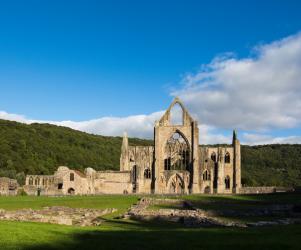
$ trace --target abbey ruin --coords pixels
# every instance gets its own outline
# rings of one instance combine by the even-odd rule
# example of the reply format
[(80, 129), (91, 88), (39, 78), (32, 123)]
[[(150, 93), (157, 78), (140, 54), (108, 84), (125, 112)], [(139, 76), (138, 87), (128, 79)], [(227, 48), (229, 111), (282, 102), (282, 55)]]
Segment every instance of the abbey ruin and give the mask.
[[(127, 134), (124, 134), (121, 151), (120, 162), (120, 171), (96, 171), (91, 168), (85, 169), (84, 173), (64, 167), (59, 167), (57, 171), (52, 175), (47, 176), (43, 175), (27, 175), (24, 189), (28, 194), (35, 195), (102, 194), (128, 194), (132, 193), (177, 194), (200, 193), (239, 193), (241, 186), (241, 166), (240, 143), (234, 130), (233, 135), (232, 146), (226, 146), (212, 147), (199, 145), (199, 133), (198, 122), (192, 118), (180, 100), (177, 97), (172, 103), (160, 120), (155, 123), (154, 130), (154, 146), (129, 146)], [(182, 110), (182, 120), (180, 124), (173, 124), (171, 117), (172, 110), (175, 105), (179, 105)]]

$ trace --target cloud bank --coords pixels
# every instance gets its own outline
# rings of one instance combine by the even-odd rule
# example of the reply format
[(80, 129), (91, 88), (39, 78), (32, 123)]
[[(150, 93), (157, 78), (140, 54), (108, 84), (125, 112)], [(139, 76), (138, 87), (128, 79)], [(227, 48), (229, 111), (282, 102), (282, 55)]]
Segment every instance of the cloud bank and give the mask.
[(231, 55), (215, 58), (209, 65), (203, 65), (197, 73), (193, 74), (188, 74), (183, 80), (181, 89), (174, 91), (171, 95), (179, 96), (197, 117), (201, 121), (206, 124), (221, 128), (234, 128), (246, 130), (266, 130), (276, 128), (292, 128), (300, 125), (301, 119), (301, 33), (266, 45), (259, 46), (253, 49), (254, 56), (249, 58), (237, 59)]
[[(244, 131), (240, 137), (243, 144), (296, 143), (301, 143), (301, 136), (275, 137), (268, 135), (269, 131), (278, 128), (287, 129), (300, 126), (301, 120), (301, 33), (272, 43), (255, 47), (252, 52), (253, 56), (246, 58), (237, 59), (232, 54), (228, 54), (214, 58), (211, 63), (201, 66), (199, 72), (188, 74), (184, 77), (179, 88), (171, 92), (171, 96), (179, 96), (190, 111), (199, 122), (201, 144), (231, 143), (231, 134), (226, 135), (220, 131), (234, 128)], [(89, 133), (114, 136), (121, 136), (126, 130), (131, 137), (152, 138), (154, 123), (163, 115), (164, 111), (155, 112), (148, 115), (137, 115), (125, 117), (105, 117), (82, 122), (68, 121), (45, 121), (29, 119), (23, 115), (11, 114), (0, 110), (0, 119), (12, 120), (29, 124), (34, 122), (47, 123), (68, 127)]]

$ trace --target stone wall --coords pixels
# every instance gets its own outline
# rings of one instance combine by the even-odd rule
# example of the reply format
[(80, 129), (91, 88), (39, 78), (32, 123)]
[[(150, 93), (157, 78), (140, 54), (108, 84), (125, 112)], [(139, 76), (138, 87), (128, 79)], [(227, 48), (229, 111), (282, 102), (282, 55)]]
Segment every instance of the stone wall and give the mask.
[(123, 194), (132, 193), (131, 172), (129, 171), (97, 171), (95, 181), (94, 179), (95, 190), (95, 194)]
[(260, 194), (271, 193), (275, 193), (276, 191), (276, 187), (274, 186), (270, 186), (272, 187), (244, 187), (240, 188), (240, 193), (243, 194)]
[(290, 187), (278, 187), (274, 186), (266, 187), (262, 186), (260, 187), (244, 187), (240, 188), (240, 193), (243, 194), (263, 194), (274, 193), (289, 192), (293, 192), (294, 190), (294, 188)]
[(19, 185), (17, 181), (18, 180), (8, 178), (6, 177), (0, 177), (0, 195), (17, 195)]

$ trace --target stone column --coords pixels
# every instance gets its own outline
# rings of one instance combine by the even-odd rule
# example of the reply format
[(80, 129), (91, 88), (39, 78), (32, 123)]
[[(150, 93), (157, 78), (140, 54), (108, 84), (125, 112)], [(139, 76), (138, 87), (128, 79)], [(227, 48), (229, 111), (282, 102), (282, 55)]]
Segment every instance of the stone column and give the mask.
[(195, 120), (192, 124), (192, 171), (193, 169), (192, 174), (192, 182), (191, 189), (192, 193), (200, 193), (199, 186), (200, 180), (199, 165), (200, 167), (199, 154), (199, 135), (198, 124)]
[(239, 193), (241, 186), (241, 149), (239, 140), (237, 139), (237, 135), (235, 129), (233, 132), (233, 140), (232, 142), (234, 150), (233, 169), (233, 192), (235, 193)]
[(219, 148), (218, 151), (218, 174), (217, 193), (224, 193), (225, 185), (224, 178), (224, 160), (225, 152), (224, 148)]

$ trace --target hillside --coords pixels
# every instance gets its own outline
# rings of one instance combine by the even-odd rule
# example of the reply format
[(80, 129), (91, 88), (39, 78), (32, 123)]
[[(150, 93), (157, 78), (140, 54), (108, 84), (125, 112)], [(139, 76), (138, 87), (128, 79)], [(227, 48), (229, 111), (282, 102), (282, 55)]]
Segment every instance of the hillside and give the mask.
[(251, 146), (242, 146), (242, 182), (251, 186), (266, 185), (289, 186), (301, 186), (301, 145), (299, 144), (292, 145), (286, 144), (272, 144), (274, 145)]
[[(7, 176), (13, 178), (17, 178), (22, 184), (26, 173), (37, 174), (51, 174), (61, 165), (69, 166), (73, 168), (82, 170), (87, 167), (91, 167), (97, 170), (104, 170), (109, 169), (118, 170), (122, 137), (109, 137), (89, 134), (64, 127), (46, 124), (34, 124), (28, 125), (10, 121), (0, 120), (0, 176)], [(264, 146), (242, 146), (242, 182), (247, 185), (284, 185), (286, 186), (295, 185), (301, 186), (301, 145), (266, 145)], [(133, 145), (151, 145), (153, 141), (130, 138), (129, 143)]]
[[(47, 124), (34, 124), (28, 125), (4, 120), (0, 120), (0, 176), (7, 176), (12, 178), (16, 178), (22, 182), (26, 173), (37, 174), (51, 174), (56, 170), (58, 166), (63, 165), (69, 166), (73, 168), (82, 170), (87, 167), (91, 167), (97, 170), (119, 169), (119, 160), (121, 149), (122, 137), (109, 137), (93, 135), (63, 127)], [(128, 143), (136, 145), (149, 145), (151, 141), (130, 138)]]

